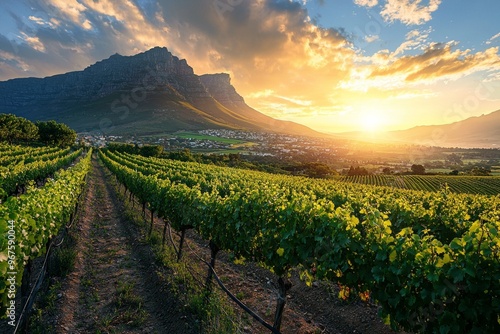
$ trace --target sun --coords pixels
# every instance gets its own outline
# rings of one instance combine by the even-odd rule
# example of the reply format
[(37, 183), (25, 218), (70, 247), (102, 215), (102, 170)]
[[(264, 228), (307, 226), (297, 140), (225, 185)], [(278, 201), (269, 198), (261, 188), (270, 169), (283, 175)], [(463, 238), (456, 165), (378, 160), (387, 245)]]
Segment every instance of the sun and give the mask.
[(360, 115), (359, 124), (362, 131), (367, 132), (378, 132), (383, 131), (383, 128), (386, 122), (385, 116), (382, 112), (378, 111), (370, 111)]

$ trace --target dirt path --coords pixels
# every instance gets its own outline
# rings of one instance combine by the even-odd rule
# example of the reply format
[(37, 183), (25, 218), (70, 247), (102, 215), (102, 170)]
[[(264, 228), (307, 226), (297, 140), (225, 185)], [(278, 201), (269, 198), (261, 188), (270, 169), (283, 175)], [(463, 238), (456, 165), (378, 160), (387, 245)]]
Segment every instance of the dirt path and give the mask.
[[(172, 270), (157, 264), (150, 245), (145, 242), (144, 227), (142, 232), (126, 214), (131, 212), (131, 205), (127, 199), (127, 206), (119, 199), (113, 177), (94, 157), (84, 202), (81, 206), (79, 217), (75, 224), (77, 239), (75, 247), (77, 256), (75, 268), (63, 281), (56, 301), (54, 318), (49, 320), (56, 333), (200, 333), (200, 320), (195, 318), (173, 294), (170, 289), (182, 290), (182, 280), (172, 280)], [(282, 333), (290, 334), (337, 333), (358, 333), (387, 334), (394, 333), (387, 328), (376, 315), (377, 307), (360, 302), (348, 303), (339, 301), (334, 292), (320, 282), (312, 288), (308, 288), (297, 277), (293, 276), (293, 287), (288, 293), (288, 300), (283, 320)], [(236, 265), (222, 252), (217, 265), (217, 271), (228, 288), (244, 302), (272, 324), (276, 299), (275, 276), (268, 271), (253, 264)], [(201, 240), (197, 234), (191, 231), (186, 235), (185, 262), (196, 267), (194, 271), (199, 274), (199, 279), (203, 280), (206, 272), (204, 265), (195, 266), (198, 254), (208, 260), (210, 253), (205, 240)], [(264, 328), (234, 305), (234, 321), (240, 324), (238, 333), (267, 333)], [(164, 226), (162, 220), (155, 219), (156, 230), (161, 230)], [(179, 241), (178, 236), (174, 235), (175, 243)], [(171, 288), (172, 281), (179, 285)], [(136, 202), (136, 211), (141, 211)]]
[(54, 320), (57, 333), (196, 333), (194, 326), (196, 322), (192, 315), (183, 313), (182, 308), (161, 279), (164, 269), (158, 268), (154, 263), (154, 257), (149, 246), (139, 241), (140, 236), (134, 225), (124, 216), (123, 204), (118, 200), (116, 191), (109, 182), (109, 175), (94, 157), (86, 196), (77, 225), (79, 237), (76, 246), (77, 259), (74, 270), (63, 283), (61, 298), (57, 301), (58, 317)]

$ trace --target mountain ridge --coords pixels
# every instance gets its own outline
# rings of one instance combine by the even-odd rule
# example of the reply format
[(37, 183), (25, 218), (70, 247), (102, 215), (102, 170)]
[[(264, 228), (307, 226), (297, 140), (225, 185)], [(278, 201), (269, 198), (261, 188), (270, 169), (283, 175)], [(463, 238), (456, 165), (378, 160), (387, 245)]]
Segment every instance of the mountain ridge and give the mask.
[(490, 113), (474, 116), (458, 121), (446, 124), (434, 125), (420, 125), (408, 129), (383, 132), (376, 132), (370, 133), (358, 131), (341, 133), (336, 134), (341, 138), (359, 141), (367, 141), (377, 143), (409, 144), (425, 146), (445, 147), (478, 148), (500, 148), (500, 109)]
[(390, 136), (395, 138), (399, 141), (417, 143), (419, 142), (429, 146), (454, 147), (475, 148), (500, 148), (500, 109), (490, 113), (477, 116), (472, 116), (463, 120), (441, 125), (426, 125), (418, 126), (405, 130), (391, 131)]
[(54, 119), (59, 122), (64, 122), (79, 132), (101, 132), (107, 134), (146, 134), (174, 132), (180, 130), (198, 130), (218, 128), (273, 132), (302, 135), (319, 136), (325, 135), (299, 124), (274, 119), (261, 113), (247, 105), (242, 97), (231, 84), (229, 74), (224, 73), (196, 75), (185, 59), (179, 59), (163, 47), (156, 47), (133, 56), (112, 55), (91, 65), (80, 71), (74, 71), (43, 78), (17, 78), (0, 82), (0, 112), (11, 113), (33, 120), (41, 120)]

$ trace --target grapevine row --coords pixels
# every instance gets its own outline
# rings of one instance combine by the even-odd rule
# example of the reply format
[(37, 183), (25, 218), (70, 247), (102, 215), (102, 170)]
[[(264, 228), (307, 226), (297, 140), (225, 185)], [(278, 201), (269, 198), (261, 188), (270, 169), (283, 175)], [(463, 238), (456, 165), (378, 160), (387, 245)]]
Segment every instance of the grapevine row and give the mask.
[(65, 155), (60, 155), (58, 152), (50, 154), (53, 159), (45, 160), (43, 159), (34, 161), (26, 164), (18, 164), (6, 170), (0, 170), (0, 188), (4, 190), (8, 194), (14, 193), (19, 186), (25, 185), (30, 181), (36, 180), (44, 178), (72, 162), (82, 153), (82, 149), (72, 152), (68, 149), (61, 152)]
[[(236, 256), (263, 264), (280, 276), (286, 275), (291, 268), (299, 268), (306, 282), (316, 279), (325, 279), (340, 283), (354, 290), (369, 291), (382, 307), (382, 313), (392, 326), (418, 331), (449, 333), (495, 333), (500, 329), (500, 240), (498, 236), (500, 205), (498, 197), (474, 196), (403, 191), (392, 193), (383, 188), (351, 185), (341, 188), (345, 183), (333, 182), (326, 185), (321, 181), (270, 175), (190, 163), (170, 162), (161, 163), (156, 159), (137, 158), (121, 156), (108, 152), (100, 152), (101, 158), (106, 165), (128, 189), (162, 217), (168, 217), (176, 229), (194, 228), (204, 237), (222, 249), (233, 252)], [(412, 208), (423, 216), (410, 215)], [(424, 211), (420, 210), (412, 205), (423, 205)], [(401, 214), (404, 210), (408, 215), (407, 220)], [(449, 229), (444, 235), (442, 230), (445, 226)], [(392, 201), (399, 204), (391, 207)]]
[(14, 156), (24, 154), (32, 150), (36, 150), (34, 148), (25, 146), (9, 144), (5, 143), (0, 143), (0, 157), (9, 156)]
[[(441, 193), (434, 193), (392, 189), (383, 187), (364, 186), (341, 182), (316, 180), (267, 174), (259, 172), (237, 170), (212, 166), (179, 163), (175, 161), (167, 161), (162, 159), (146, 158), (125, 154), (108, 152), (116, 162), (147, 175), (156, 174), (158, 178), (167, 179), (173, 182), (182, 183), (190, 187), (198, 186), (202, 192), (216, 191), (220, 196), (233, 192), (242, 191), (257, 184), (266, 185), (272, 188), (278, 186), (308, 194), (312, 199), (325, 199), (333, 202), (335, 206), (347, 208), (358, 219), (363, 220), (366, 213), (366, 207), (374, 206), (381, 212), (386, 214), (391, 222), (396, 233), (404, 228), (411, 227), (417, 234), (432, 226), (434, 236), (442, 242), (449, 242), (458, 234), (463, 233), (472, 223), (479, 218), (486, 208), (500, 209), (498, 198), (485, 196)], [(461, 207), (455, 203), (462, 203)]]
[(417, 175), (406, 175), (402, 176), (384, 175), (358, 175), (354, 176), (345, 176), (340, 178), (341, 181), (361, 184), (391, 187), (427, 191), (439, 191), (448, 186), (450, 191), (457, 193), (479, 194), (488, 195), (496, 195), (500, 194), (500, 177), (490, 176), (450, 176), (428, 175), (423, 176)]
[(56, 173), (55, 178), (48, 181), (43, 188), (32, 188), (26, 193), (18, 197), (11, 197), (0, 206), (0, 291), (1, 301), (0, 308), (3, 316), (9, 303), (7, 290), (14, 278), (15, 286), (19, 287), (23, 276), (24, 268), (29, 259), (33, 259), (44, 254), (49, 240), (58, 233), (62, 225), (67, 223), (74, 209), (85, 182), (85, 177), (90, 167), (91, 151), (74, 166)]
[(37, 159), (37, 157), (55, 152), (61, 152), (62, 150), (57, 147), (47, 147), (37, 148), (25, 147), (22, 151), (14, 152), (5, 152), (8, 153), (3, 155), (2, 156), (0, 152), (0, 166), (6, 167), (10, 165), (18, 163), (27, 159)]

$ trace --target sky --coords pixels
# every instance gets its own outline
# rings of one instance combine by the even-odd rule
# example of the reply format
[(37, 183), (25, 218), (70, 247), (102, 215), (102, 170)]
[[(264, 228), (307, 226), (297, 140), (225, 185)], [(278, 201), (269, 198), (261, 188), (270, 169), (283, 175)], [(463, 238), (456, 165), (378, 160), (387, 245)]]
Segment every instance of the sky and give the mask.
[(18, 77), (42, 77), (79, 70), (114, 54), (133, 55), (156, 46), (164, 46), (177, 57), (186, 59), (197, 74), (226, 72), (230, 74), (232, 83), (250, 106), (272, 117), (298, 122), (323, 132), (378, 131), (404, 129), (419, 125), (444, 124), (500, 110), (500, 0), (490, 0), (202, 0), (1, 0), (0, 5), (0, 81)]

